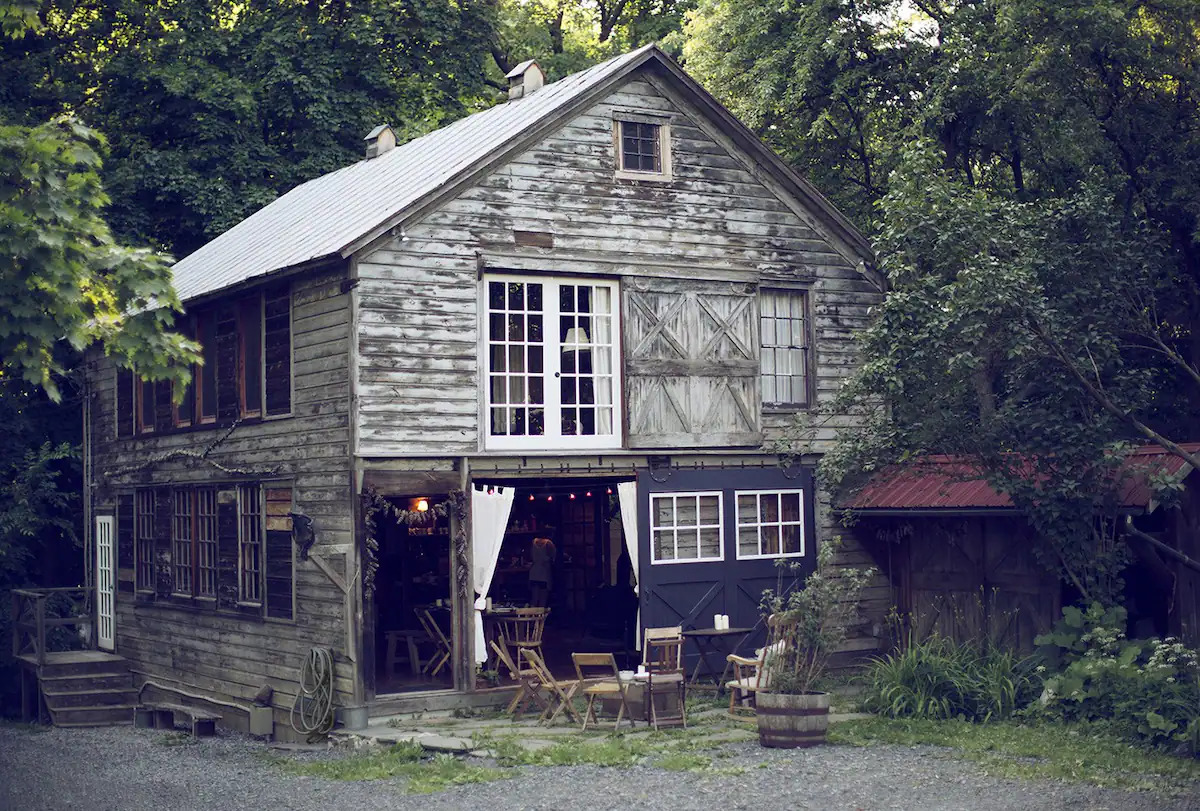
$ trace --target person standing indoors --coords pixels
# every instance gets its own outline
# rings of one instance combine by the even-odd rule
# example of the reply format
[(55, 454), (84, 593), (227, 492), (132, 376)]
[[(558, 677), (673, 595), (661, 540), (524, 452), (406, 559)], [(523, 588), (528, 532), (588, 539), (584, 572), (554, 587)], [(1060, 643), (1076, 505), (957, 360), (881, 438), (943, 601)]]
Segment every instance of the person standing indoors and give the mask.
[(545, 527), (545, 535), (533, 538), (531, 549), (531, 566), (529, 572), (530, 598), (533, 606), (544, 607), (548, 605), (549, 596), (553, 580), (553, 565), (555, 561), (557, 551), (553, 539), (554, 527)]

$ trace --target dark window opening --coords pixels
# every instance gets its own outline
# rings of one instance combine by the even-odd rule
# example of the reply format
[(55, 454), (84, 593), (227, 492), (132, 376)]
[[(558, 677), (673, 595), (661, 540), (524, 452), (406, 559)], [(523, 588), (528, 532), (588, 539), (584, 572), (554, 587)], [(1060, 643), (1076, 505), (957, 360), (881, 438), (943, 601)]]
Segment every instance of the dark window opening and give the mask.
[(216, 420), (217, 405), (216, 382), (217, 349), (215, 312), (210, 310), (197, 314), (197, 337), (202, 346), (203, 365), (196, 368), (199, 374), (199, 384), (197, 388), (198, 412), (200, 422), (212, 422)]
[(624, 121), (620, 123), (621, 135), (621, 166), (622, 170), (654, 173), (662, 173), (662, 168), (660, 134), (661, 125), (636, 122)]
[(259, 416), (262, 412), (262, 351), (263, 341), (262, 300), (259, 295), (250, 299), (239, 302), (238, 311), (239, 352), (240, 366), (239, 384), (241, 389), (241, 416)]

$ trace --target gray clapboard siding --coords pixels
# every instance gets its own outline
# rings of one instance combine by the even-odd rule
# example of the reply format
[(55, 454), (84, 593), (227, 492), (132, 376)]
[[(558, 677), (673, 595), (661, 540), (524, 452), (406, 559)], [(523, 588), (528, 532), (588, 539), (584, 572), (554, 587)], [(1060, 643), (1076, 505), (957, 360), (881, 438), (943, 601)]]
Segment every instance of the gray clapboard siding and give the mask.
[[(335, 570), (344, 573), (343, 550), (352, 548), (354, 537), (351, 507), (349, 387), (350, 297), (340, 289), (345, 271), (325, 271), (298, 278), (292, 286), (293, 397), (291, 415), (240, 426), (210, 456), (222, 465), (274, 472), (264, 477), (290, 483), (295, 508), (313, 517), (317, 532), (316, 554), (326, 554)], [(246, 700), (265, 683), (275, 688), (275, 707), (288, 708), (297, 690), (298, 669), (311, 646), (334, 648), (337, 703), (351, 702), (358, 673), (347, 657), (347, 615), (344, 595), (313, 562), (297, 560), (294, 565), (295, 619), (277, 622), (185, 608), (162, 602), (136, 605), (130, 593), (117, 591), (116, 652), (130, 659), (133, 669), (162, 679), (198, 686), (219, 696)], [(115, 402), (112, 365), (103, 357), (92, 359), (94, 464), (97, 474), (142, 462), (149, 456), (176, 450), (202, 450), (225, 431), (222, 427), (118, 440), (114, 438)], [(230, 477), (207, 465), (173, 460), (134, 475), (109, 477), (96, 506), (98, 513), (112, 509), (114, 492), (133, 486), (167, 486), (229, 481)]]
[[(357, 455), (373, 457), (475, 453), (480, 447), (477, 252), (493, 267), (617, 276), (623, 283), (623, 338), (627, 354), (639, 326), (628, 306), (632, 279), (647, 279), (738, 282), (807, 281), (812, 287), (817, 392), (831, 392), (856, 360), (849, 341), (879, 293), (806, 218), (798, 215), (702, 122), (699, 115), (637, 74), (544, 140), (405, 229), (405, 240), (393, 239), (357, 260), (359, 287)], [(699, 400), (709, 389), (695, 381), (682, 388), (663, 377), (674, 361), (652, 355), (639, 361), (626, 355), (625, 391), (632, 404), (624, 422), (645, 448), (695, 447), (704, 414), (685, 427), (662, 407), (669, 387)], [(654, 111), (670, 115), (674, 180), (664, 184), (614, 180), (613, 111)], [(756, 401), (746, 421), (736, 407), (727, 418), (708, 419), (709, 439), (700, 445), (751, 445), (776, 438), (784, 421), (759, 414)], [(740, 372), (730, 407), (758, 391), (752, 366)], [(513, 230), (552, 234), (553, 249), (517, 245)]]

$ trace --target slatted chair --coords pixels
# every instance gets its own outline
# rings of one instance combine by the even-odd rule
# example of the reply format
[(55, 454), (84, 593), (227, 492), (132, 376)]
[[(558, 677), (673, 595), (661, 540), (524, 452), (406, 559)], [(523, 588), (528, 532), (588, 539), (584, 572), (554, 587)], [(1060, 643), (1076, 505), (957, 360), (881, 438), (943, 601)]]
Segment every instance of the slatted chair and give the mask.
[(682, 638), (682, 626), (667, 626), (663, 627), (658, 627), (646, 628), (644, 632), (644, 639), (642, 664), (645, 665), (648, 661), (648, 644), (651, 640), (662, 639), (671, 639)]
[(631, 726), (636, 726), (633, 716), (629, 711), (626, 695), (628, 686), (621, 681), (615, 657), (612, 653), (572, 653), (572, 659), (575, 666), (578, 687), (571, 694), (580, 693), (588, 699), (582, 722), (582, 731), (586, 731), (589, 721), (599, 723), (594, 709), (597, 699), (620, 699), (614, 730), (619, 728), (623, 717), (628, 716)]
[(526, 703), (532, 701), (542, 708), (539, 721), (550, 723), (563, 713), (574, 722), (582, 721), (572, 703), (579, 682), (572, 680), (559, 681), (555, 678), (537, 651), (532, 647), (519, 649), (517, 662), (522, 684), (509, 709), (514, 718), (520, 718)]
[(753, 658), (731, 654), (726, 658), (732, 666), (734, 678), (725, 684), (730, 694), (730, 715), (735, 717), (754, 713), (753, 701), (758, 691), (768, 689), (770, 685), (769, 671), (766, 667), (766, 660), (773, 655), (782, 652), (788, 639), (794, 638), (795, 625), (800, 620), (775, 614), (767, 617), (768, 637), (767, 644), (757, 650)]
[[(647, 673), (646, 690), (646, 701), (649, 708), (651, 722), (655, 729), (659, 728), (660, 723), (681, 723), (686, 729), (686, 676), (682, 655), (684, 639), (680, 636), (673, 638), (661, 638), (647, 639), (644, 652)], [(655, 699), (656, 695), (675, 695), (677, 699), (678, 714), (660, 715)]]
[(501, 647), (510, 651), (510, 660), (520, 665), (520, 651), (524, 649), (533, 649), (541, 656), (545, 623), (549, 613), (549, 608), (533, 607), (516, 608), (511, 614), (498, 619), (498, 629)]
[(447, 666), (452, 654), (452, 649), (450, 641), (428, 608), (414, 609), (418, 619), (425, 633), (433, 643), (434, 649), (421, 672), (435, 679), (443, 667)]

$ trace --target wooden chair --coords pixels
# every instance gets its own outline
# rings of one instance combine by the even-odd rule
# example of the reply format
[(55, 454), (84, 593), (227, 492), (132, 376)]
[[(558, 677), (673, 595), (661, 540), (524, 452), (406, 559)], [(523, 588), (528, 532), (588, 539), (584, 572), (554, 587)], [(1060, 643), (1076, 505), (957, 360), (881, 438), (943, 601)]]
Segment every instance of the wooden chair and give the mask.
[[(684, 639), (680, 636), (675, 638), (662, 638), (648, 639), (645, 646), (645, 654), (647, 674), (646, 691), (646, 701), (649, 708), (650, 720), (656, 731), (660, 722), (681, 723), (686, 729), (686, 674), (684, 668), (682, 655)], [(660, 716), (655, 699), (656, 695), (676, 695), (678, 703), (678, 713)]]
[[(510, 651), (510, 660), (520, 665), (520, 651), (524, 649), (535, 649), (541, 658), (545, 623), (549, 612), (549, 608), (528, 607), (515, 609), (511, 615), (498, 619), (498, 629), (501, 647)], [(516, 653), (512, 654), (513, 649)]]
[(537, 651), (531, 647), (519, 649), (517, 663), (521, 679), (521, 686), (509, 709), (514, 718), (519, 718), (524, 711), (525, 704), (532, 701), (543, 708), (539, 720), (549, 723), (554, 721), (560, 714), (565, 713), (571, 721), (580, 722), (579, 714), (573, 707), (572, 700), (578, 687), (578, 681), (557, 681)]
[(732, 653), (726, 658), (733, 667), (733, 679), (725, 684), (730, 694), (730, 715), (736, 717), (743, 714), (753, 714), (753, 703), (756, 692), (769, 688), (769, 672), (765, 666), (767, 658), (783, 650), (787, 640), (793, 636), (794, 627), (798, 620), (785, 618), (779, 615), (772, 615), (767, 618), (768, 636), (767, 644), (757, 650), (753, 658), (738, 656)]
[(644, 666), (648, 661), (648, 648), (650, 640), (663, 639), (671, 639), (682, 638), (682, 626), (669, 626), (663, 627), (646, 628), (644, 632), (643, 657), (642, 662)]
[(419, 645), (430, 641), (426, 633), (418, 630), (405, 629), (384, 631), (387, 645), (385, 662), (389, 678), (395, 678), (398, 665), (407, 661), (412, 675), (417, 677), (422, 671), (422, 664), (419, 652)]
[(619, 705), (614, 730), (619, 728), (622, 718), (628, 715), (631, 726), (636, 726), (633, 716), (628, 707), (627, 700), (627, 685), (621, 681), (615, 657), (612, 653), (572, 653), (572, 659), (576, 669), (577, 683), (576, 691), (587, 697), (587, 703), (581, 730), (586, 731), (589, 721), (599, 723), (594, 710), (597, 699), (618, 697)]
[(414, 609), (419, 621), (428, 637), (433, 641), (434, 651), (426, 662), (422, 672), (431, 677), (436, 677), (442, 668), (448, 664), (452, 654), (451, 643), (438, 623), (431, 613), (428, 608)]

